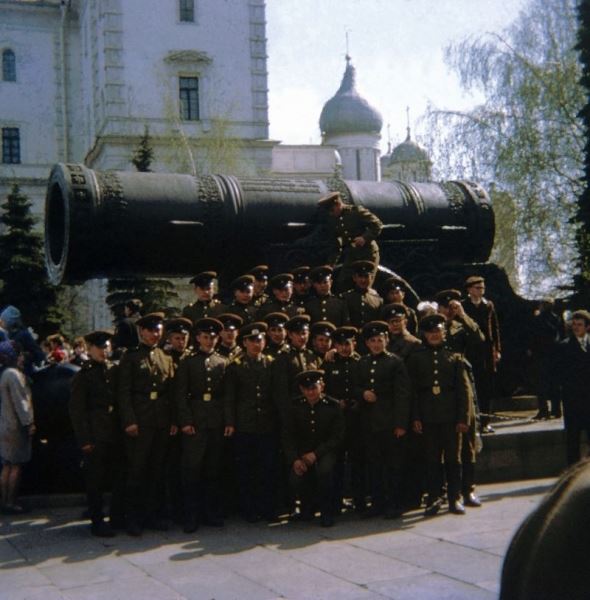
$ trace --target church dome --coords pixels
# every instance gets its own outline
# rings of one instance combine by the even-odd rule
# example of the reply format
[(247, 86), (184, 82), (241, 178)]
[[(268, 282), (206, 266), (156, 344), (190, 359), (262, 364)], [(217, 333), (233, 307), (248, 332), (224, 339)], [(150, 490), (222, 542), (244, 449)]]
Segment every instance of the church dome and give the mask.
[(390, 165), (401, 162), (419, 162), (426, 161), (430, 162), (430, 158), (425, 150), (421, 148), (418, 144), (411, 139), (410, 135), (409, 126), (406, 140), (394, 148), (390, 156), (388, 164)]
[(355, 85), (356, 74), (348, 56), (346, 56), (347, 64), (340, 87), (334, 96), (326, 102), (321, 113), (319, 123), (322, 134), (327, 135), (333, 135), (351, 133), (379, 133), (383, 124), (383, 120), (381, 114), (359, 95)]

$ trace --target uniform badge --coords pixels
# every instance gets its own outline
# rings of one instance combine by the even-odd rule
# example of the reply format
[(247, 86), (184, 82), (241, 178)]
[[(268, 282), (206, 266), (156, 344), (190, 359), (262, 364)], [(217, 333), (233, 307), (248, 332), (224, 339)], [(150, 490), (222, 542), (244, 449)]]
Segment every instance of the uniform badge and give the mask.
[(441, 393), (441, 389), (440, 386), (436, 385), (432, 387), (432, 391), (433, 395), (437, 396)]
[(204, 393), (203, 396), (203, 401), (208, 402), (212, 400), (212, 395), (209, 393)]

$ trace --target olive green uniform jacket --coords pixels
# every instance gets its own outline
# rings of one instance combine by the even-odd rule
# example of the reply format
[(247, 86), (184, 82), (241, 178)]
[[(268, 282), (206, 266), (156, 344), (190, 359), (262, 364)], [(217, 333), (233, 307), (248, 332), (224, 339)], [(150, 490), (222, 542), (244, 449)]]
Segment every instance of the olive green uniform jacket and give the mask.
[(119, 371), (118, 397), (123, 428), (136, 423), (139, 427), (162, 428), (170, 427), (171, 421), (172, 382), (175, 370), (173, 360), (161, 349), (157, 347), (151, 348), (142, 343), (139, 346), (125, 353), (120, 362)]
[(274, 433), (277, 429), (278, 412), (274, 403), (272, 391), (272, 373), (271, 366), (274, 360), (268, 356), (262, 355), (257, 360), (243, 355), (229, 364), (226, 371), (225, 392), (229, 407), (230, 417), (228, 424), (234, 426), (238, 432), (261, 434)]
[(407, 366), (413, 390), (412, 420), (417, 420), (426, 423), (469, 423), (473, 413), (473, 395), (463, 360), (461, 356), (450, 352), (442, 347), (435, 348), (425, 345), (411, 354), (407, 362)]
[(178, 423), (181, 428), (191, 425), (198, 429), (212, 429), (228, 425), (231, 419), (229, 408), (225, 398), (224, 389), (224, 378), (227, 365), (227, 360), (215, 352), (209, 354), (198, 351), (181, 362), (177, 375), (175, 389), (178, 414)]
[(73, 428), (80, 447), (99, 442), (113, 442), (120, 436), (120, 425), (116, 408), (116, 379), (117, 367), (109, 361), (102, 363), (91, 360), (84, 364), (72, 379), (69, 410)]

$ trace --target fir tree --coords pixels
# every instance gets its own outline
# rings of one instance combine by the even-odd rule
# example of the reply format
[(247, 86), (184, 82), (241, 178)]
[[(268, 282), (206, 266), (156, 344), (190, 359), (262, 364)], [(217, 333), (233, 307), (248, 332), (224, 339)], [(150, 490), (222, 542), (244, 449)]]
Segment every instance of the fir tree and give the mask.
[[(120, 317), (119, 311), (121, 306), (127, 301), (133, 298), (139, 298), (144, 304), (143, 312), (147, 313), (159, 310), (170, 308), (170, 304), (178, 300), (178, 294), (174, 291), (174, 286), (170, 281), (163, 279), (149, 279), (137, 277), (133, 278), (122, 278), (110, 279), (107, 288), (108, 294), (106, 299), (115, 317)], [(151, 167), (154, 157), (154, 152), (147, 125), (144, 130), (144, 134), (140, 140), (133, 154), (131, 162), (139, 172), (151, 172)]]
[(135, 150), (131, 161), (138, 172), (151, 172), (151, 166), (154, 156), (154, 151), (151, 143), (151, 139), (149, 133), (149, 128), (145, 125), (144, 134)]
[(18, 185), (14, 184), (5, 202), (1, 207), (3, 211), (0, 220), (4, 227), (4, 232), (0, 239), (0, 277), (2, 284), (0, 295), (0, 306), (11, 304), (19, 308), (26, 323), (43, 335), (54, 332), (58, 329), (63, 319), (60, 309), (56, 305), (57, 288), (49, 283), (46, 275), (44, 253), (42, 238), (34, 229), (36, 220), (31, 213), (31, 203), (27, 196), (21, 192)]

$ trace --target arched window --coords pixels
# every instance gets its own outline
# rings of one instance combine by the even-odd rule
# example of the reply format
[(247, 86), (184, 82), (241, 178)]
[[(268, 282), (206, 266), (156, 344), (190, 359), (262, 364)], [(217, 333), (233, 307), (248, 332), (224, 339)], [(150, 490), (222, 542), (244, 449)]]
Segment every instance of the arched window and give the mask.
[(10, 49), (5, 49), (2, 53), (2, 79), (5, 81), (16, 81), (16, 66), (15, 53)]

